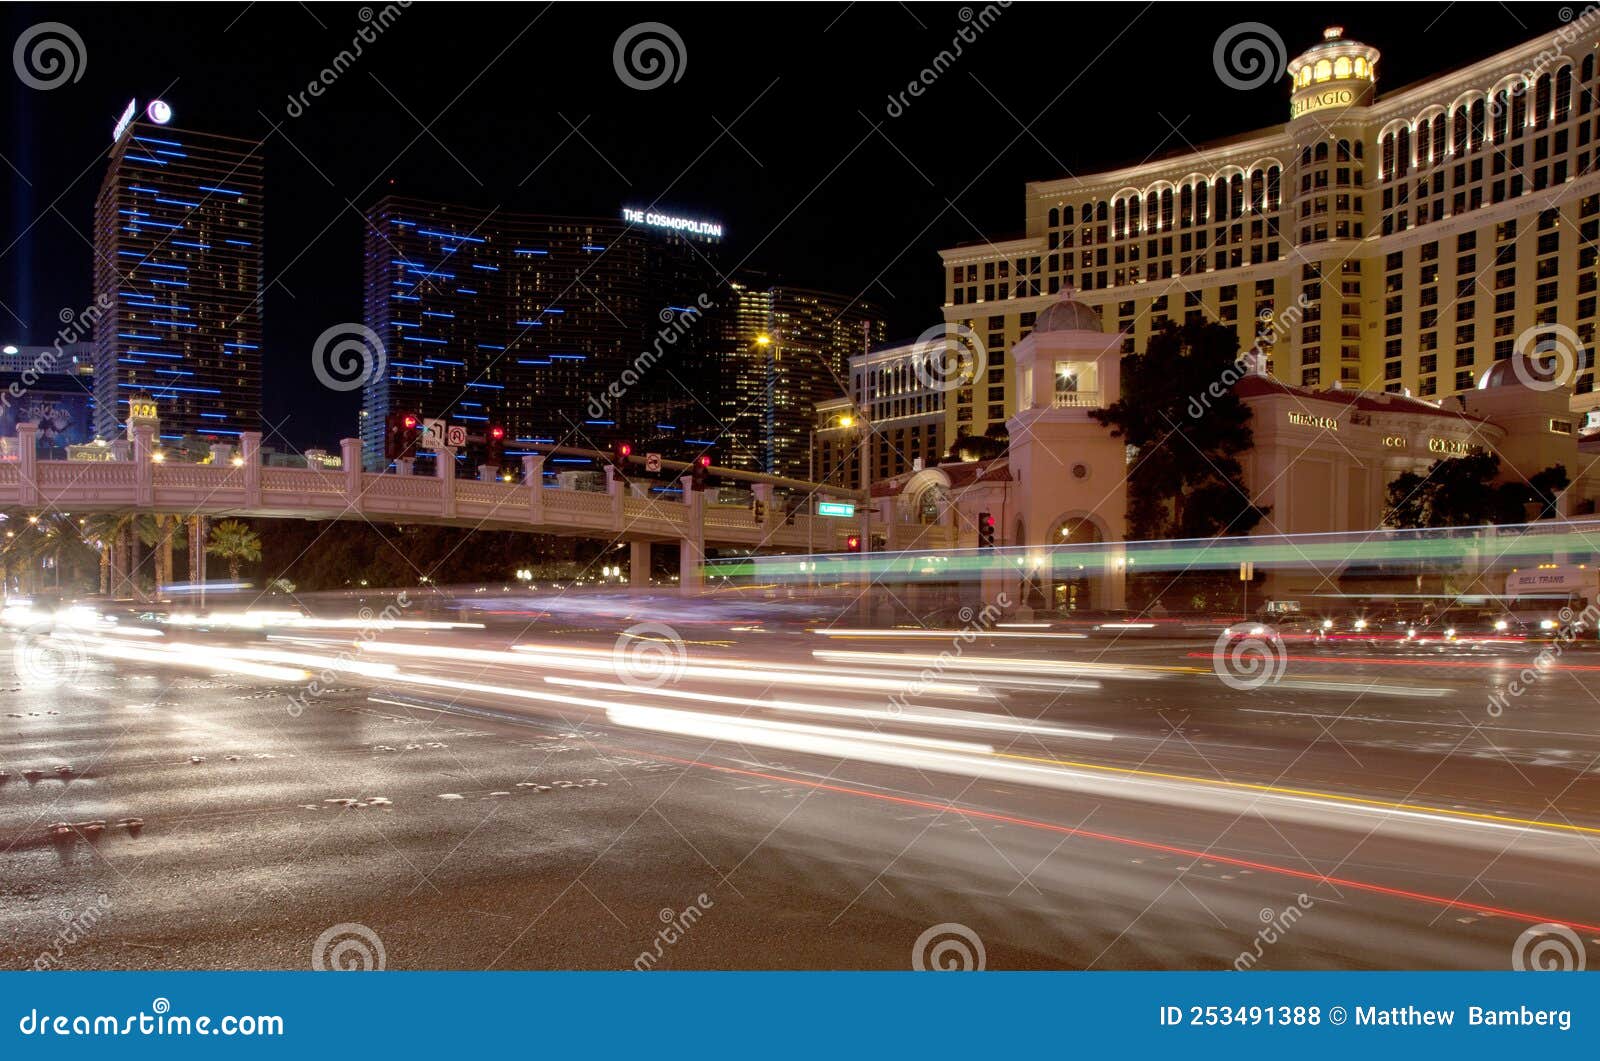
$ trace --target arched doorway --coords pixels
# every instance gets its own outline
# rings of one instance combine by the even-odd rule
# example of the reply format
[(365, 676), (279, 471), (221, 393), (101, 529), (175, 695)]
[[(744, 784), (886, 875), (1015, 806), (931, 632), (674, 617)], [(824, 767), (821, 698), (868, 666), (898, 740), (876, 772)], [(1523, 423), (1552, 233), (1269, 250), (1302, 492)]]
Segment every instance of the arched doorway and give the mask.
[(1054, 525), (1047, 541), (1053, 547), (1070, 547), (1053, 550), (1048, 591), (1048, 606), (1059, 612), (1079, 611), (1095, 607), (1094, 580), (1102, 574), (1102, 560), (1098, 553), (1070, 548), (1074, 546), (1091, 546), (1104, 541), (1104, 536), (1096, 523), (1088, 517), (1068, 516)]

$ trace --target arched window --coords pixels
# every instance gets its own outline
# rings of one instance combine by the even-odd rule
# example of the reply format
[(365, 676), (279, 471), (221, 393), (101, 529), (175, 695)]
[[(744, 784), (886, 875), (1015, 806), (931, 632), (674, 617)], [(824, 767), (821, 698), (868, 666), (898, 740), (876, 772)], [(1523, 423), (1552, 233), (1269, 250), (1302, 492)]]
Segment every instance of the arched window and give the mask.
[(1359, 77), (1365, 77), (1368, 72), (1368, 65), (1365, 57), (1356, 57), (1354, 68), (1355, 74)]
[(1048, 226), (1052, 228), (1060, 227), (1060, 210), (1057, 208), (1050, 208), (1048, 215)]
[(1163, 229), (1169, 229), (1173, 226), (1174, 205), (1172, 189), (1168, 188), (1162, 191), (1160, 197), (1161, 221)]
[(1232, 217), (1237, 218), (1241, 216), (1244, 210), (1244, 180), (1242, 174), (1234, 174), (1229, 183), (1229, 212)]
[(1441, 163), (1445, 159), (1446, 135), (1446, 119), (1442, 114), (1437, 116), (1432, 120), (1431, 137), (1431, 161), (1435, 164)]
[(1491, 138), (1494, 143), (1504, 143), (1508, 138), (1508, 118), (1510, 110), (1510, 101), (1507, 91), (1503, 89), (1495, 93), (1492, 111)]
[(1154, 231), (1157, 227), (1159, 203), (1159, 193), (1154, 193), (1146, 199), (1146, 231)]
[(1197, 225), (1207, 223), (1209, 189), (1208, 181), (1202, 180), (1195, 184), (1195, 217)]
[(1267, 208), (1274, 211), (1281, 208), (1281, 169), (1277, 166), (1271, 166), (1267, 172)]
[(1336, 145), (1335, 159), (1339, 162), (1349, 162), (1351, 159), (1351, 146), (1349, 141), (1345, 139), (1340, 139)]
[(1403, 126), (1398, 132), (1396, 139), (1396, 167), (1395, 172), (1397, 176), (1404, 176), (1409, 172), (1412, 156), (1412, 141), (1410, 129)]
[(1194, 194), (1192, 186), (1186, 185), (1180, 190), (1179, 211), (1179, 222), (1181, 227), (1189, 227), (1193, 224), (1194, 216), (1193, 204)]
[(1380, 179), (1385, 180), (1393, 179), (1396, 172), (1396, 138), (1393, 133), (1382, 136), (1381, 145), (1381, 158)]
[(1067, 205), (1062, 208), (1062, 215), (1061, 220), (1063, 225), (1070, 226), (1074, 224), (1074, 213), (1072, 205)]
[(1328, 151), (1328, 146), (1326, 141), (1318, 141), (1315, 147), (1315, 153), (1314, 157), (1316, 162), (1321, 163), (1326, 162), (1329, 156)]
[(1470, 148), (1468, 136), (1468, 107), (1462, 107), (1455, 111), (1452, 120), (1451, 147), (1453, 152), (1458, 155), (1466, 154)]
[(1549, 123), (1552, 101), (1552, 80), (1549, 74), (1541, 74), (1535, 84), (1533, 106), (1532, 123), (1535, 128), (1545, 128)]
[(1334, 76), (1338, 78), (1345, 78), (1350, 76), (1352, 68), (1350, 57), (1342, 56), (1335, 60), (1333, 68)]
[(1130, 234), (1139, 234), (1141, 227), (1140, 222), (1141, 216), (1140, 197), (1137, 193), (1128, 198), (1129, 222)]
[(1227, 202), (1227, 178), (1217, 180), (1214, 186), (1214, 221), (1219, 222), (1225, 221), (1228, 217)]
[(1571, 66), (1561, 68), (1556, 74), (1555, 91), (1555, 97), (1553, 109), (1553, 120), (1558, 123), (1567, 120), (1571, 112), (1572, 93), (1573, 87)]
[(1485, 142), (1486, 100), (1480, 99), (1474, 101), (1471, 106), (1470, 121), (1470, 150), (1480, 150)]
[(1314, 70), (1314, 79), (1318, 82), (1327, 81), (1331, 76), (1332, 70), (1332, 66), (1329, 60), (1325, 59), (1321, 59), (1316, 62)]
[(1108, 220), (1108, 205), (1106, 201), (1102, 200), (1096, 204), (1096, 220), (1099, 222), (1104, 222)]
[(1360, 160), (1364, 157), (1363, 142), (1359, 140), (1355, 142), (1355, 149), (1354, 154), (1356, 159)]
[(1526, 131), (1528, 120), (1528, 93), (1525, 89), (1513, 96), (1512, 101), (1509, 132), (1512, 139), (1516, 139), (1522, 137)]
[(1126, 232), (1127, 201), (1123, 199), (1118, 199), (1115, 204), (1114, 211), (1114, 227), (1116, 235), (1121, 238)]
[(1251, 174), (1250, 183), (1250, 207), (1252, 211), (1259, 212), (1265, 208), (1265, 177), (1263, 171), (1257, 170)]
[(1312, 155), (1311, 148), (1309, 145), (1302, 149), (1301, 162), (1301, 166), (1309, 166), (1312, 161)]

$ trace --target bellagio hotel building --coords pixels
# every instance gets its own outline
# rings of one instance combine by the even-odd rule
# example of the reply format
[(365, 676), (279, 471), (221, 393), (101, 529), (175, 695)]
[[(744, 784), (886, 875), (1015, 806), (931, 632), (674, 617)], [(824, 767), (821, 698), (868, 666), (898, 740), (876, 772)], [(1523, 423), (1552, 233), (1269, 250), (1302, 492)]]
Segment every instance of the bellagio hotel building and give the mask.
[(1306, 387), (1401, 391), (1437, 402), (1471, 389), (1496, 360), (1510, 357), (1520, 336), (1537, 325), (1559, 325), (1577, 334), (1574, 410), (1599, 407), (1593, 368), (1600, 238), (1600, 81), (1596, 78), (1600, 19), (1585, 12), (1572, 24), (1482, 61), (1384, 96), (1376, 93), (1380, 52), (1330, 27), (1323, 40), (1286, 64), (1289, 121), (1135, 167), (1026, 185), (1026, 237), (943, 250), (946, 322), (967, 324), (987, 348), (984, 376), (946, 395), (947, 437), (979, 433), (1016, 412), (1018, 395), (1006, 354), (1065, 286), (1098, 311), (1107, 332), (1126, 332), (1125, 351), (1139, 351), (1163, 322), (1214, 321), (1237, 327), (1241, 350), (1261, 340), (1277, 379)]

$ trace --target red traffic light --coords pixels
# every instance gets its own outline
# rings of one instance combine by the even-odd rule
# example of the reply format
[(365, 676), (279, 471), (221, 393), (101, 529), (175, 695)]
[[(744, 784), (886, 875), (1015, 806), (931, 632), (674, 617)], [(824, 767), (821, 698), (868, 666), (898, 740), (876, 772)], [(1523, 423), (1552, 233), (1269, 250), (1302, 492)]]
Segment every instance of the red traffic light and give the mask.
[(616, 449), (617, 453), (621, 456), (625, 457), (631, 455), (631, 445), (627, 443), (618, 443)]
[(494, 426), (489, 429), (489, 438), (496, 440), (503, 439), (505, 432), (503, 427), (498, 426)]
[(849, 552), (859, 552), (861, 547), (861, 538), (857, 535), (851, 535), (846, 537), (846, 550)]
[(403, 426), (408, 429), (415, 428), (418, 424), (418, 418), (412, 414), (406, 414), (402, 420)]
[(712, 464), (710, 455), (701, 455), (696, 462), (701, 468), (709, 468)]

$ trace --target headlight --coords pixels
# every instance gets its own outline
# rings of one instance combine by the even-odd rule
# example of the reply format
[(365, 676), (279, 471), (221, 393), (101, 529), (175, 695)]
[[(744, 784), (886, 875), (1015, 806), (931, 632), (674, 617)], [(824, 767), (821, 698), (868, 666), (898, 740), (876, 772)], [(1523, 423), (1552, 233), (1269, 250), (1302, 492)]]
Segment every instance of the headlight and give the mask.
[(1508, 624), (1506, 620), (1497, 620), (1494, 624), (1494, 629), (1497, 631), (1504, 631), (1508, 629)]
[(1224, 636), (1229, 637), (1233, 636), (1234, 631), (1231, 627), (1227, 627), (1224, 631)]
[(1322, 629), (1327, 630), (1331, 629), (1334, 624), (1332, 620), (1323, 620), (1321, 624)]
[(1554, 620), (1545, 619), (1540, 621), (1540, 628), (1544, 630), (1551, 630), (1556, 628), (1557, 624)]
[(1445, 636), (1448, 638), (1454, 638), (1456, 635), (1456, 630), (1453, 628), (1448, 628), (1445, 632)]

